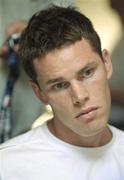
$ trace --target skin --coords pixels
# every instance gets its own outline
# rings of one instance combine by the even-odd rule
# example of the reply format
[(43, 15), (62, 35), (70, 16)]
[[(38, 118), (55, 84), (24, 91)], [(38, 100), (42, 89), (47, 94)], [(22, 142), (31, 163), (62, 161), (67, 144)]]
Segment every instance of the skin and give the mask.
[[(110, 95), (108, 80), (111, 76), (112, 72), (112, 67), (111, 60), (109, 54), (107, 50), (103, 50), (103, 61), (97, 53), (93, 51), (87, 40), (83, 39), (71, 45), (65, 46), (60, 49), (57, 49), (50, 52), (44, 57), (34, 60), (34, 64), (40, 86), (40, 89), (33, 81), (31, 84), (35, 93), (40, 100), (46, 104), (50, 104), (52, 108), (54, 114), (54, 118), (48, 123), (48, 127), (53, 134), (62, 140), (68, 143), (79, 146), (88, 147), (96, 147), (101, 146), (107, 143), (111, 140), (112, 136), (110, 131), (107, 125), (110, 109), (111, 100)], [(83, 112), (86, 115), (79, 115)]]

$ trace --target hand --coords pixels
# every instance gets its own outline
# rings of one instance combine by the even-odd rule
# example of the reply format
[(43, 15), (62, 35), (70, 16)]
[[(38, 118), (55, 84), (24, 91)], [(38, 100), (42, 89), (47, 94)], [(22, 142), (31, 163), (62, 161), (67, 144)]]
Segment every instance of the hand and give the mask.
[(0, 56), (2, 60), (5, 60), (7, 57), (8, 48), (6, 46), (2, 46), (1, 48), (0, 46)]
[[(6, 38), (5, 42), (4, 42), (2, 47), (0, 47), (0, 55), (1, 59), (5, 60), (6, 58), (7, 60), (8, 51), (8, 47), (7, 43), (4, 43), (8, 41), (6, 40), (12, 36), (17, 33), (17, 34), (22, 32), (25, 28), (27, 26), (27, 22), (23, 20), (17, 20), (19, 21), (14, 21), (7, 25), (6, 29), (5, 27), (5, 33), (4, 31), (5, 36), (5, 40)], [(17, 42), (13, 47), (13, 49), (15, 52), (16, 53), (18, 51), (19, 45)]]

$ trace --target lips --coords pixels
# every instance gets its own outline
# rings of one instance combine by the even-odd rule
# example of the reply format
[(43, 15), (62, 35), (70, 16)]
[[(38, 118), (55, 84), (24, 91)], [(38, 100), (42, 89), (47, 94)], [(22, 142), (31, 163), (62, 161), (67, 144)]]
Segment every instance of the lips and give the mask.
[(87, 119), (92, 118), (94, 115), (95, 117), (96, 111), (98, 108), (99, 107), (89, 107), (87, 108), (82, 110), (75, 118), (78, 118), (83, 117), (81, 118)]

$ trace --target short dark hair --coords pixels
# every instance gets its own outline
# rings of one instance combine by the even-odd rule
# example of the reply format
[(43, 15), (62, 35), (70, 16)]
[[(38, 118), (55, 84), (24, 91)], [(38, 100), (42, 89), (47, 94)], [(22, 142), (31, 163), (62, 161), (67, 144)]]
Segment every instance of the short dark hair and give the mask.
[(65, 7), (53, 6), (46, 9), (38, 12), (32, 16), (32, 17), (29, 21), (28, 25), (22, 34), (19, 51), (19, 57), (22, 62), (24, 68), (26, 72), (33, 81), (37, 83), (37, 76), (33, 63), (34, 59), (45, 56), (48, 52), (52, 51), (52, 50), (61, 48), (63, 46), (72, 44), (77, 41), (81, 40), (83, 38), (87, 40), (90, 44), (93, 50), (99, 54), (102, 58), (101, 45), (100, 39), (93, 26), (91, 22), (86, 16), (79, 12), (73, 7)]

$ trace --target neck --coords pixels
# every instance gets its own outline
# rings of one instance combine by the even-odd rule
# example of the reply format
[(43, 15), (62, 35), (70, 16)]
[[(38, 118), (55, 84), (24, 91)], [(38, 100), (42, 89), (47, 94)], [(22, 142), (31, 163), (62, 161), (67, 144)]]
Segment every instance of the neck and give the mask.
[(82, 136), (81, 136), (72, 131), (67, 128), (64, 132), (58, 130), (58, 126), (54, 122), (54, 120), (52, 120), (48, 123), (48, 127), (52, 134), (56, 136), (58, 138), (66, 142), (67, 143), (77, 146), (84, 147), (99, 147), (104, 145), (108, 143), (112, 138), (112, 134), (109, 128), (107, 127), (101, 132), (98, 133), (92, 136), (87, 136), (89, 137), (85, 136), (86, 137)]

